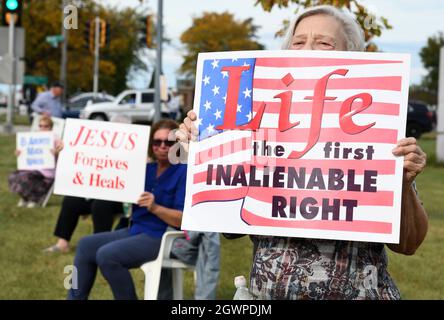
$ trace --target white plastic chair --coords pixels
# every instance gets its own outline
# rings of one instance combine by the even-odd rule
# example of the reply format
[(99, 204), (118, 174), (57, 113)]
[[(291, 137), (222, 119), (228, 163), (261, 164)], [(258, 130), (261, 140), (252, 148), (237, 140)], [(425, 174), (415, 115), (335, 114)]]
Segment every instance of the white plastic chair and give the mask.
[(176, 238), (185, 237), (184, 231), (166, 231), (162, 238), (158, 256), (155, 260), (145, 263), (140, 267), (143, 271), (145, 275), (145, 281), (144, 300), (157, 300), (157, 297), (159, 288), (161, 272), (162, 268), (171, 268), (173, 277), (173, 300), (183, 300), (183, 269), (194, 269), (195, 266), (186, 264), (177, 259), (170, 258), (170, 254), (173, 242)]

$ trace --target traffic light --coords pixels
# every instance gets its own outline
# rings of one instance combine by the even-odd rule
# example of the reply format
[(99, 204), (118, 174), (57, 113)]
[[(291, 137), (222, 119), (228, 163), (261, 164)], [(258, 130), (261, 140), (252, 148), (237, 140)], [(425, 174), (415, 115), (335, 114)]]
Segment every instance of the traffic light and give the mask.
[(23, 0), (3, 0), (2, 3), (2, 25), (7, 26), (9, 25), (11, 20), (11, 16), (14, 15), (14, 25), (17, 26), (21, 26), (22, 4)]
[(149, 15), (148, 16), (142, 19), (141, 20), (142, 23), (141, 36), (140, 40), (142, 44), (145, 44), (148, 48), (152, 48), (153, 46), (153, 40), (152, 35), (153, 37), (153, 30), (152, 17), (153, 16)]
[(94, 52), (94, 43), (95, 39), (94, 35), (95, 31), (95, 25), (94, 21), (96, 20), (90, 20), (86, 22), (84, 34), (85, 47), (91, 51), (92, 52)]
[(100, 22), (100, 48), (102, 48), (109, 44), (110, 38), (110, 26), (106, 21), (101, 19)]

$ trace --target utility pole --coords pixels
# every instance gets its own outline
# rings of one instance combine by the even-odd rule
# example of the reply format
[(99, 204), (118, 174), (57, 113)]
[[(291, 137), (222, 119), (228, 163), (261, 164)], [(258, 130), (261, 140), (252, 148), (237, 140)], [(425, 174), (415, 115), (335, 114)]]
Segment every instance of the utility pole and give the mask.
[(95, 39), (94, 60), (94, 70), (93, 87), (94, 97), (96, 98), (98, 93), (99, 83), (99, 58), (100, 58), (99, 54), (99, 50), (100, 42), (99, 44), (100, 38), (100, 17), (96, 16), (94, 22), (95, 20)]
[(61, 34), (63, 38), (62, 49), (61, 59), (60, 76), (60, 80), (64, 87), (63, 93), (61, 99), (63, 104), (66, 100), (67, 84), (66, 73), (67, 65), (67, 54), (68, 36), (68, 32), (64, 25), (65, 16), (65, 12), (64, 10), (67, 5), (68, 7), (68, 0), (63, 0), (62, 9), (62, 27)]
[(10, 59), (11, 67), (11, 76), (10, 91), (8, 99), (7, 113), (6, 118), (6, 123), (4, 129), (6, 133), (13, 133), (13, 116), (15, 100), (15, 92), (16, 74), (15, 51), (14, 53), (15, 39), (15, 15), (11, 13), (10, 17), (9, 30), (9, 41), (8, 54)]
[(157, 27), (157, 56), (156, 60), (155, 87), (155, 112), (154, 121), (159, 121), (161, 116), (160, 109), (161, 102), (160, 91), (160, 80), (162, 69), (162, 51), (163, 17), (163, 0), (158, 0), (158, 4)]
[(437, 162), (444, 163), (444, 47), (441, 47), (440, 51), (439, 72), (438, 98), (437, 119), (437, 142), (436, 146), (437, 158)]

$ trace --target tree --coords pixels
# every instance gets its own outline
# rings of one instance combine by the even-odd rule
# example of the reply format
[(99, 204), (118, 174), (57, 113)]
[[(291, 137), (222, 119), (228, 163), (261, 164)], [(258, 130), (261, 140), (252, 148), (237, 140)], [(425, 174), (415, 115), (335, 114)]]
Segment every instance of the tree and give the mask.
[(419, 54), (422, 61), (424, 67), (427, 71), (427, 75), (423, 77), (421, 85), (423, 91), (425, 91), (426, 99), (430, 104), (437, 104), (438, 87), (439, 69), (440, 51), (441, 47), (444, 47), (444, 32), (439, 32), (434, 36), (429, 37), (427, 41), (427, 45), (422, 48)]
[[(85, 47), (84, 33), (86, 26), (86, 22), (98, 15), (110, 25), (110, 43), (99, 52), (101, 57), (99, 66), (100, 74), (99, 89), (113, 94), (117, 94), (126, 88), (126, 78), (131, 66), (140, 66), (141, 63), (137, 55), (137, 51), (140, 46), (137, 37), (137, 33), (140, 28), (139, 23), (141, 16), (133, 9), (119, 10), (115, 8), (109, 8), (98, 4), (92, 0), (82, 0), (82, 6), (79, 10), (78, 29), (69, 30), (67, 77), (69, 94), (79, 89), (91, 92), (93, 79), (93, 68), (94, 58), (90, 51)], [(50, 81), (58, 80), (60, 72), (60, 62), (61, 50), (50, 46), (45, 40), (47, 36), (60, 34), (62, 13), (61, 8), (62, 0), (48, 0), (42, 1), (30, 0), (25, 3), (23, 15), (23, 25), (26, 31), (26, 50), (25, 57), (27, 74), (47, 76)]]
[[(356, 20), (361, 26), (364, 32), (366, 44), (366, 51), (378, 51), (377, 46), (372, 41), (375, 36), (380, 36), (383, 30), (392, 28), (387, 19), (381, 16), (379, 18), (368, 12), (368, 10), (357, 0), (256, 0), (255, 6), (256, 5), (260, 4), (265, 11), (271, 11), (275, 5), (279, 7), (279, 8), (288, 7), (291, 2), (301, 7), (306, 8), (311, 6), (320, 5), (332, 5), (340, 8), (344, 8), (349, 11), (354, 15)], [(276, 33), (276, 36), (283, 36), (288, 26), (289, 20), (284, 20), (284, 27)]]
[(193, 18), (193, 25), (185, 31), (181, 36), (181, 41), (185, 46), (186, 53), (180, 71), (187, 76), (192, 76), (195, 72), (197, 60), (197, 56), (199, 52), (229, 51), (242, 50), (259, 50), (264, 48), (263, 45), (256, 41), (256, 34), (258, 27), (254, 25), (251, 18), (241, 21), (235, 20), (233, 14), (227, 12), (221, 13), (209, 12), (205, 12), (202, 16)]
[(412, 84), (409, 89), (409, 100), (417, 101), (421, 101), (424, 102), (429, 105), (436, 105), (437, 101), (436, 100), (436, 94), (434, 95), (429, 92), (423, 85), (419, 84)]

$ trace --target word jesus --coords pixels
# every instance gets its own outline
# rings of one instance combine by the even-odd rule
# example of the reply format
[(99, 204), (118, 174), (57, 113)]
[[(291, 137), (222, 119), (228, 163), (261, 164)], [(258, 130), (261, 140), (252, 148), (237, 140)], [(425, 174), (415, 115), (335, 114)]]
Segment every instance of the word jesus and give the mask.
[(137, 138), (137, 133), (118, 132), (118, 131), (113, 132), (106, 130), (100, 130), (88, 128), (84, 126), (80, 126), (80, 129), (77, 134), (75, 139), (68, 144), (73, 147), (79, 145), (94, 147), (109, 147), (113, 149), (123, 149), (129, 151), (133, 150), (135, 147), (135, 142)]
[[(226, 105), (223, 124), (215, 128), (218, 130), (258, 130), (266, 107), (265, 102), (262, 102), (257, 113), (249, 123), (241, 126), (236, 125), (237, 104), (239, 95), (242, 72), (249, 70), (251, 66), (230, 66), (222, 68), (222, 72), (227, 72), (229, 75)], [(324, 101), (329, 100), (335, 100), (336, 97), (325, 96), (329, 79), (333, 75), (345, 76), (349, 70), (345, 69), (338, 69), (329, 73), (317, 81), (315, 87), (313, 96), (308, 96), (303, 99), (313, 101), (311, 122), (309, 135), (306, 147), (300, 151), (292, 151), (288, 158), (293, 159), (299, 159), (304, 155), (318, 142), (321, 128), (324, 105)], [(342, 130), (346, 133), (352, 135), (358, 134), (366, 130), (375, 125), (375, 122), (362, 126), (355, 124), (352, 118), (355, 114), (359, 113), (367, 109), (372, 103), (373, 97), (367, 93), (360, 93), (346, 99), (341, 105), (339, 116), (339, 123)], [(300, 120), (291, 124), (290, 119), (293, 92), (290, 90), (277, 94), (274, 98), (280, 99), (281, 103), (279, 115), (279, 130), (282, 132), (290, 129), (300, 124)], [(288, 87), (294, 80), (290, 73), (281, 79), (284, 84)], [(362, 101), (362, 105), (352, 111), (352, 104), (359, 99)]]

